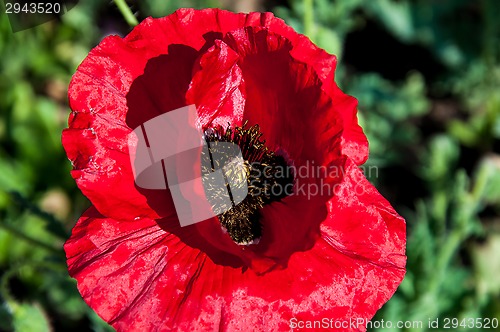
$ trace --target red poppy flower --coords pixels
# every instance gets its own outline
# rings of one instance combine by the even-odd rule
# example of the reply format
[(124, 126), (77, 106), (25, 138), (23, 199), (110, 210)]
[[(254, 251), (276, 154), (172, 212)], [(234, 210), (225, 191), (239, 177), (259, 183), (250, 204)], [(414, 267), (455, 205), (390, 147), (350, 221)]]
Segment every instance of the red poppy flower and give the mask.
[[(393, 294), (405, 274), (405, 222), (366, 179), (358, 166), (367, 161), (368, 142), (356, 120), (356, 99), (342, 93), (334, 81), (335, 57), (320, 49), (270, 13), (237, 14), (215, 9), (202, 10), (182, 9), (167, 17), (145, 20), (123, 39), (116, 36), (106, 37), (84, 60), (73, 77), (69, 90), (71, 112), (68, 129), (63, 132), (63, 144), (73, 165), (72, 175), (81, 190), (93, 204), (79, 220), (65, 246), (70, 275), (78, 280), (78, 289), (87, 303), (105, 320), (118, 330), (139, 331), (197, 330), (267, 331), (324, 326), (349, 331), (364, 331), (366, 323)], [(250, 197), (240, 208), (189, 226), (180, 227), (170, 190), (142, 188), (135, 183), (127, 138), (135, 128), (160, 115), (190, 104), (196, 105), (200, 125), (209, 141), (225, 140), (240, 145), (246, 162), (262, 161), (294, 170), (285, 180), (294, 190), (286, 195), (268, 195), (259, 201)], [(272, 173), (270, 182), (282, 185)]]

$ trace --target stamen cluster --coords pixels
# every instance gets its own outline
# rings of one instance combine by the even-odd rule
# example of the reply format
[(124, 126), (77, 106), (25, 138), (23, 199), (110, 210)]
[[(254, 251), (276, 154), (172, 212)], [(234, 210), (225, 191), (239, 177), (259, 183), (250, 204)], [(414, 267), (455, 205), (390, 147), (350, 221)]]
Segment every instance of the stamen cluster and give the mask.
[[(222, 202), (219, 195), (220, 189), (210, 185), (210, 181), (204, 182), (207, 198), (215, 209), (227, 211), (218, 215), (219, 221), (234, 242), (241, 245), (247, 245), (256, 243), (263, 233), (259, 220), (261, 216), (259, 211), (267, 204), (280, 200), (286, 196), (286, 191), (282, 189), (293, 182), (293, 175), (284, 157), (275, 153), (266, 146), (258, 125), (253, 126), (247, 129), (244, 123), (243, 127), (225, 128), (219, 127), (205, 131), (204, 137), (208, 147), (208, 153), (202, 153), (202, 174), (208, 174), (225, 166), (226, 186), (231, 198), (232, 207), (220, 206)], [(234, 203), (229, 182), (233, 189), (243, 186), (247, 186), (248, 194), (238, 205)], [(223, 142), (235, 143), (241, 150), (242, 158), (234, 158), (227, 150), (227, 144), (220, 144)], [(218, 157), (215, 163), (212, 157), (215, 153), (219, 156), (227, 155), (227, 159)]]

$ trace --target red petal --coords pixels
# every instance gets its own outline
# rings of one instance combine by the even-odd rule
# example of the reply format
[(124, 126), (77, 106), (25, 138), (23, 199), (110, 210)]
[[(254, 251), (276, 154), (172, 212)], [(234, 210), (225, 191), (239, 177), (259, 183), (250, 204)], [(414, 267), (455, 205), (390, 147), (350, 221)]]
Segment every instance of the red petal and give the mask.
[[(126, 145), (128, 133), (141, 123), (159, 114), (186, 105), (184, 96), (191, 78), (191, 72), (195, 57), (200, 49), (205, 50), (212, 46), (216, 38), (220, 38), (228, 32), (246, 26), (265, 26), (284, 35), (292, 41), (291, 54), (300, 59), (310, 61), (326, 87), (334, 83), (327, 83), (333, 76), (335, 59), (315, 47), (304, 37), (299, 35), (270, 13), (235, 14), (224, 11), (211, 9), (199, 11), (185, 8), (163, 19), (147, 19), (138, 26), (124, 39), (115, 36), (104, 39), (98, 47), (91, 51), (74, 76), (69, 91), (70, 105), (74, 112), (70, 119), (70, 129), (63, 133), (63, 144), (76, 168), (73, 174), (78, 185), (102, 213), (115, 218), (148, 217), (155, 218), (169, 213), (170, 204), (157, 204), (153, 201), (169, 201), (168, 191), (152, 193), (146, 190), (138, 190), (134, 184)], [(356, 121), (354, 113), (340, 112), (346, 126), (342, 139), (347, 154), (352, 156), (358, 164), (365, 155), (362, 131), (354, 125)], [(241, 83), (234, 81), (237, 90), (231, 90), (233, 96), (221, 112), (228, 117), (238, 118), (238, 107), (235, 114), (231, 114), (229, 106), (241, 105), (243, 97)], [(236, 66), (230, 74), (238, 76)], [(342, 95), (338, 90), (335, 95), (341, 99)], [(351, 135), (350, 127), (357, 128)], [(116, 195), (118, 185), (120, 189), (120, 195)], [(79, 147), (86, 147), (80, 151)]]
[(296, 32), (282, 20), (271, 16), (263, 16), (261, 20), (266, 21), (262, 24), (272, 32), (282, 36), (289, 40), (293, 47), (290, 52), (291, 56), (298, 61), (303, 62), (313, 67), (322, 83), (322, 88), (334, 101), (333, 106), (335, 110), (342, 118), (344, 125), (344, 130), (342, 136), (343, 153), (352, 159), (359, 165), (363, 164), (368, 158), (368, 141), (357, 121), (357, 100), (351, 96), (346, 95), (339, 89), (334, 80), (334, 74), (337, 62), (336, 56), (328, 53), (311, 42), (309, 38)]
[[(293, 59), (289, 53), (291, 44), (285, 39), (260, 28), (248, 28), (230, 32), (224, 40), (235, 50), (231, 50), (225, 42), (219, 41), (201, 59), (202, 69), (195, 75), (188, 94), (201, 109), (203, 125), (212, 124), (213, 114), (218, 116), (214, 124), (240, 126), (242, 116), (252, 124), (259, 123), (268, 147), (286, 150), (297, 168), (312, 171), (323, 165), (337, 169), (343, 167), (340, 148), (341, 121), (331, 105), (332, 101), (321, 89), (321, 83), (312, 68)], [(326, 202), (333, 192), (311, 198), (308, 193), (300, 192), (280, 203), (272, 204), (261, 211), (264, 234), (259, 245), (243, 250), (230, 241), (223, 241), (228, 236), (220, 232), (220, 225), (203, 223), (196, 228), (209, 239), (211, 243), (222, 250), (239, 256), (256, 271), (265, 272), (277, 265), (285, 266), (291, 254), (311, 248), (319, 233), (319, 225), (326, 217)], [(341, 179), (342, 175), (332, 176), (321, 182), (296, 174), (297, 186), (330, 186)], [(243, 74), (247, 96), (246, 104), (241, 97)], [(245, 114), (231, 113), (244, 106)], [(281, 236), (282, 231), (287, 235)]]
[[(255, 331), (290, 330), (290, 323), (311, 320), (327, 321), (331, 324), (351, 324), (340, 329), (346, 331), (364, 331), (366, 322), (392, 295), (404, 276), (405, 258), (404, 254), (405, 236), (404, 221), (362, 176), (359, 170), (351, 163), (345, 181), (337, 188), (344, 196), (332, 199), (329, 205), (329, 218), (321, 225), (322, 235), (311, 250), (294, 254), (289, 261), (288, 268), (258, 275), (251, 270), (216, 264), (203, 253), (186, 245), (175, 236), (163, 230), (156, 222), (146, 219), (135, 222), (121, 222), (103, 217), (92, 208), (87, 211), (74, 228), (72, 236), (65, 246), (71, 276), (76, 278), (83, 297), (95, 311), (119, 331), (170, 330), (217, 331), (247, 331), (250, 325)], [(184, 228), (184, 236), (189, 237), (189, 228)], [(362, 195), (355, 195), (358, 184)]]
[(244, 120), (249, 120), (249, 125), (258, 124), (266, 140), (266, 145), (273, 149), (282, 148), (287, 152), (297, 167), (313, 160), (318, 166), (340, 158), (339, 139), (342, 129), (342, 121), (332, 108), (332, 101), (321, 89), (321, 83), (312, 67), (297, 61), (290, 56), (291, 45), (287, 39), (261, 28), (245, 28), (228, 33), (224, 41), (240, 55), (239, 66), (242, 71), (245, 83), (247, 99), (245, 106)]
[[(201, 20), (189, 20), (194, 10), (186, 10), (162, 19), (147, 19), (138, 26), (124, 39), (114, 36), (105, 38), (88, 56), (79, 67), (71, 82), (69, 90), (70, 105), (73, 111), (69, 123), (69, 128), (63, 132), (63, 144), (75, 168), (72, 174), (81, 190), (94, 204), (101, 213), (117, 219), (127, 219), (139, 217), (157, 218), (171, 213), (170, 195), (168, 191), (138, 190), (134, 183), (127, 144), (127, 135), (137, 126), (159, 114), (185, 105), (185, 96), (191, 77), (192, 66), (199, 50), (205, 43), (204, 34), (213, 30), (221, 30), (216, 19), (211, 27)], [(223, 12), (227, 17), (223, 21), (242, 21), (242, 16)], [(218, 14), (207, 12), (202, 15), (218, 16)], [(183, 44), (178, 46), (171, 44)]]
[[(69, 90), (70, 105), (73, 111), (69, 124), (69, 128), (63, 132), (63, 143), (69, 158), (73, 162), (75, 169), (72, 174), (81, 190), (96, 206), (101, 212), (119, 219), (130, 219), (146, 216), (154, 218), (159, 216), (149, 205), (145, 196), (137, 191), (134, 183), (127, 143), (127, 137), (131, 130), (126, 121), (128, 109), (126, 97), (134, 80), (141, 74), (148, 59), (152, 56), (157, 55), (159, 51), (154, 42), (141, 48), (117, 37), (108, 37), (98, 47), (93, 50), (80, 66), (73, 77)], [(79, 149), (83, 145), (86, 149)]]
[(368, 141), (362, 129), (358, 124), (357, 111), (357, 101), (355, 98), (345, 94), (334, 83), (327, 92), (333, 100), (333, 107), (341, 116), (343, 121), (342, 146), (342, 152), (358, 165), (364, 164), (368, 158), (369, 154)]
[(353, 255), (357, 258), (363, 258), (373, 261), (377, 261), (383, 265), (393, 265), (399, 267), (404, 267), (406, 258), (404, 254), (406, 244), (405, 225), (404, 221), (394, 210), (390, 205), (367, 180), (362, 172), (353, 162), (348, 160), (346, 164), (346, 174), (342, 183), (336, 187), (336, 194), (330, 201), (328, 205), (329, 212), (328, 217), (321, 226), (327, 240), (333, 241), (338, 250), (348, 255)]
[(234, 14), (219, 10), (210, 10), (194, 11), (189, 8), (175, 12), (192, 20), (197, 27), (201, 29), (214, 26), (220, 26), (220, 31), (223, 35), (239, 28), (248, 26), (255, 27), (265, 27), (271, 32), (284, 37), (292, 44), (290, 55), (295, 59), (312, 67), (322, 83), (322, 88), (334, 101), (333, 107), (342, 119), (344, 123), (344, 130), (342, 136), (343, 153), (352, 159), (359, 165), (363, 164), (368, 158), (368, 141), (357, 121), (357, 100), (350, 96), (346, 95), (339, 89), (334, 80), (334, 74), (337, 61), (336, 56), (329, 54), (312, 43), (309, 38), (296, 32), (281, 19), (277, 18), (271, 13), (264, 13)]
[(233, 127), (242, 125), (243, 113), (246, 99), (244, 83), (240, 69), (237, 64), (238, 56), (234, 51), (225, 44), (218, 40), (213, 47), (208, 50), (200, 59), (200, 69), (194, 76), (186, 97), (190, 104), (195, 104), (197, 109), (201, 126), (205, 128), (221, 126), (225, 129), (229, 124)]

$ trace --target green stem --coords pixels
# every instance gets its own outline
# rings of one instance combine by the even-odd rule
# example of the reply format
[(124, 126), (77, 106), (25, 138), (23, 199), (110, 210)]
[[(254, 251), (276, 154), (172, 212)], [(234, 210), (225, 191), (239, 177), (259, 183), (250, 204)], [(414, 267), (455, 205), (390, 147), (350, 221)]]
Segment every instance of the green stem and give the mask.
[(435, 265), (433, 268), (433, 272), (429, 277), (425, 291), (419, 294), (417, 302), (414, 305), (411, 311), (411, 316), (407, 319), (412, 320), (422, 319), (422, 314), (429, 316), (437, 315), (437, 304), (436, 300), (440, 295), (440, 290), (445, 279), (445, 272), (459, 248), (463, 238), (462, 233), (455, 228), (447, 237), (444, 243), (439, 250)]
[(435, 265), (433, 271), (435, 271), (432, 275), (428, 283), (426, 295), (420, 298), (426, 299), (427, 295), (433, 298), (437, 298), (444, 282), (445, 272), (448, 268), (463, 242), (470, 233), (468, 226), (469, 222), (477, 212), (479, 208), (484, 190), (489, 178), (488, 169), (483, 165), (476, 179), (476, 183), (470, 194), (465, 192), (466, 183), (465, 174), (460, 172), (456, 182), (460, 183), (459, 188), (462, 195), (456, 198), (458, 204), (460, 204), (460, 212), (453, 216), (453, 229), (450, 231), (443, 244), (439, 249)]
[(440, 251), (437, 259), (435, 268), (435, 272), (433, 276), (428, 285), (428, 293), (433, 294), (438, 294), (440, 288), (443, 281), (445, 269), (446, 270), (450, 264), (452, 259), (460, 246), (464, 236), (460, 230), (456, 229), (448, 235), (448, 236)]
[(314, 40), (315, 29), (314, 26), (314, 0), (303, 0), (304, 12), (304, 17), (303, 21), (304, 27), (304, 34), (310, 38), (312, 40)]
[(484, 194), (484, 192), (490, 178), (490, 169), (489, 165), (485, 163), (481, 167), (478, 172), (478, 174), (476, 178), (475, 184), (472, 190), (471, 197), (472, 195), (472, 201), (476, 203), (475, 207), (477, 208)]
[(114, 0), (115, 5), (117, 6), (127, 23), (132, 27), (136, 26), (139, 22), (130, 9), (125, 0)]

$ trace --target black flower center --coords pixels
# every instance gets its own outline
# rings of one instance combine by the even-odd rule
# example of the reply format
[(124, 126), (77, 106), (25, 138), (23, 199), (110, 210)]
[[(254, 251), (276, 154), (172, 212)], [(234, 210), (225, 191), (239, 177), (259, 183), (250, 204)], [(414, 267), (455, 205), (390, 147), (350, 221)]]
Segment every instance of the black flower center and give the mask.
[[(247, 129), (243, 126), (232, 128), (228, 126), (225, 130), (221, 127), (205, 131), (204, 138), (209, 148), (203, 151), (201, 159), (204, 189), (208, 200), (214, 211), (220, 211), (218, 217), (221, 224), (235, 243), (242, 245), (256, 244), (262, 233), (262, 228), (260, 222), (260, 211), (265, 205), (280, 200), (293, 192), (293, 182), (294, 178), (293, 169), (288, 164), (284, 157), (270, 150), (265, 145), (258, 124)], [(221, 188), (210, 175), (219, 170), (223, 174), (225, 187)]]

